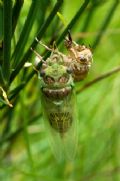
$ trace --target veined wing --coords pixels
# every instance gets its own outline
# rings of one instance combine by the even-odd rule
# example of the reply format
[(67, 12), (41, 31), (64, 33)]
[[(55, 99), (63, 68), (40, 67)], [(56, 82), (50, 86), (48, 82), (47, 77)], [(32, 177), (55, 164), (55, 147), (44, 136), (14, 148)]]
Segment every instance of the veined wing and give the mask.
[(45, 126), (49, 135), (49, 137), (50, 145), (54, 154), (58, 161), (59, 160), (66, 159), (66, 158), (71, 160), (72, 159), (74, 158), (76, 152), (77, 142), (77, 123), (76, 104), (75, 95), (72, 91), (70, 94), (63, 99), (58, 101), (54, 101), (42, 95), (43, 111)]

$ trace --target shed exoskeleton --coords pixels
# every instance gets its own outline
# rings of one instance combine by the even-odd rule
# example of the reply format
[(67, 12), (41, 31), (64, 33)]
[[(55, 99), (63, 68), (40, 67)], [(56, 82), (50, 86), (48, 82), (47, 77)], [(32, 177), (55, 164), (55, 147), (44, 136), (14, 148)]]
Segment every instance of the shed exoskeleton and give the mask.
[(91, 49), (87, 47), (84, 45), (80, 45), (73, 41), (72, 40), (70, 33), (68, 33), (68, 37), (65, 40), (65, 45), (69, 53), (68, 57), (69, 57), (70, 60), (69, 65), (71, 67), (72, 71), (72, 75), (74, 79), (75, 83), (76, 82), (83, 80), (87, 75), (91, 66), (93, 60), (92, 56), (93, 57)]

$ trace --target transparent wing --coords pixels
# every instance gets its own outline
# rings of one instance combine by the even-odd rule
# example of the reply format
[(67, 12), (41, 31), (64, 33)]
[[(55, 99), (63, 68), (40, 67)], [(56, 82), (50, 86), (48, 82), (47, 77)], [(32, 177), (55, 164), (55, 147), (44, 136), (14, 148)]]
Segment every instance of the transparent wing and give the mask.
[(54, 154), (58, 161), (59, 160), (66, 159), (66, 158), (71, 160), (72, 159), (74, 158), (76, 152), (77, 142), (77, 120), (76, 105), (76, 101), (74, 92), (73, 92), (70, 94), (62, 100), (60, 101), (53, 101), (47, 98), (42, 95), (43, 111), (43, 113), (45, 125), (46, 130), (48, 133), (50, 145)]

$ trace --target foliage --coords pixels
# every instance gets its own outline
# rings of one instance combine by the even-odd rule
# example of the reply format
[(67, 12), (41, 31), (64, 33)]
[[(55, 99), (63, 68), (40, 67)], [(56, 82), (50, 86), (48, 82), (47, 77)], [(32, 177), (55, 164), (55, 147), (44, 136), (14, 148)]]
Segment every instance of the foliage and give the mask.
[[(39, 0), (35, 1), (19, 0), (9, 1), (5, 0), (0, 2), (0, 110), (0, 143), (1, 147), (0, 152), (0, 181), (12, 181), (16, 180), (23, 181), (41, 180), (50, 181), (62, 181), (67, 180), (86, 181), (104, 181), (111, 180), (120, 181), (120, 176), (119, 172), (120, 166), (119, 156), (120, 148), (119, 138), (120, 130), (119, 131), (120, 124), (120, 99), (119, 60), (120, 54), (119, 47), (120, 35), (119, 22), (119, 15), (120, 7), (119, 0), (89, 0), (81, 1), (77, 0), (73, 1), (65, 0)], [(35, 37), (44, 42), (50, 47), (55, 40), (59, 49), (64, 52), (64, 39), (67, 33), (70, 28), (73, 39), (77, 42), (92, 46), (94, 57), (94, 62), (91, 70), (86, 80), (76, 84), (77, 100), (77, 107), (79, 123), (78, 127), (79, 133), (79, 141), (76, 158), (72, 161), (63, 161), (59, 163), (56, 161), (50, 149), (48, 142), (47, 130), (44, 129), (42, 115), (40, 97), (40, 84), (34, 66), (27, 67), (24, 66), (25, 62), (30, 62), (34, 65), (34, 61), (35, 57), (30, 48), (36, 49), (45, 60), (50, 54), (36, 42)], [(62, 19), (66, 22), (64, 25)], [(118, 67), (117, 70), (113, 68)], [(115, 71), (109, 71), (113, 69)], [(103, 81), (95, 83), (101, 80)]]

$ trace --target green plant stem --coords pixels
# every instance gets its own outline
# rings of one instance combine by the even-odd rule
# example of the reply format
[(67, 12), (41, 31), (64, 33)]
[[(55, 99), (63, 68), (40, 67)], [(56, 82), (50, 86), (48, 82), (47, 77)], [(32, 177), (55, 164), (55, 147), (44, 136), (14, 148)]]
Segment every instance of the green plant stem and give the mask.
[(4, 90), (5, 86), (4, 88), (5, 83), (2, 70), (2, 67), (0, 65), (0, 86), (2, 86)]
[(108, 72), (101, 75), (89, 82), (85, 84), (82, 88), (77, 90), (77, 93), (81, 93), (82, 92), (93, 85), (106, 78), (108, 78), (108, 77), (113, 75), (114, 74), (119, 72), (120, 70), (120, 66), (116, 68), (115, 68)]
[(118, 7), (119, 1), (120, 0), (115, 0), (110, 9), (108, 12), (108, 13), (102, 24), (99, 32), (94, 42), (93, 43), (92, 48), (95, 49), (98, 45), (102, 37), (110, 22), (114, 14), (117, 7)]
[(13, 10), (12, 17), (12, 36), (13, 36), (17, 23), (20, 13), (22, 7), (24, 2), (24, 0), (16, 0)]
[(0, 66), (2, 66), (3, 58), (3, 2), (0, 2)]
[[(63, 0), (58, 0), (49, 16), (41, 28), (37, 36), (37, 37), (40, 41), (43, 35), (47, 29), (49, 25), (55, 16), (58, 10), (63, 2)], [(31, 47), (34, 48), (36, 47), (38, 43), (37, 43), (35, 39), (32, 44), (30, 46), (28, 50), (22, 59), (18, 64), (15, 69), (12, 73), (10, 78), (10, 82), (12, 82), (16, 76), (20, 71), (24, 64), (28, 59), (29, 58), (31, 57), (32, 53), (32, 51), (30, 49)]]
[(3, 24), (4, 30), (3, 49), (3, 59), (2, 70), (4, 78), (6, 82), (6, 87), (9, 82), (10, 74), (10, 66), (11, 50), (11, 43), (12, 27), (12, 0), (4, 0), (3, 11), (3, 18), (4, 26)]

